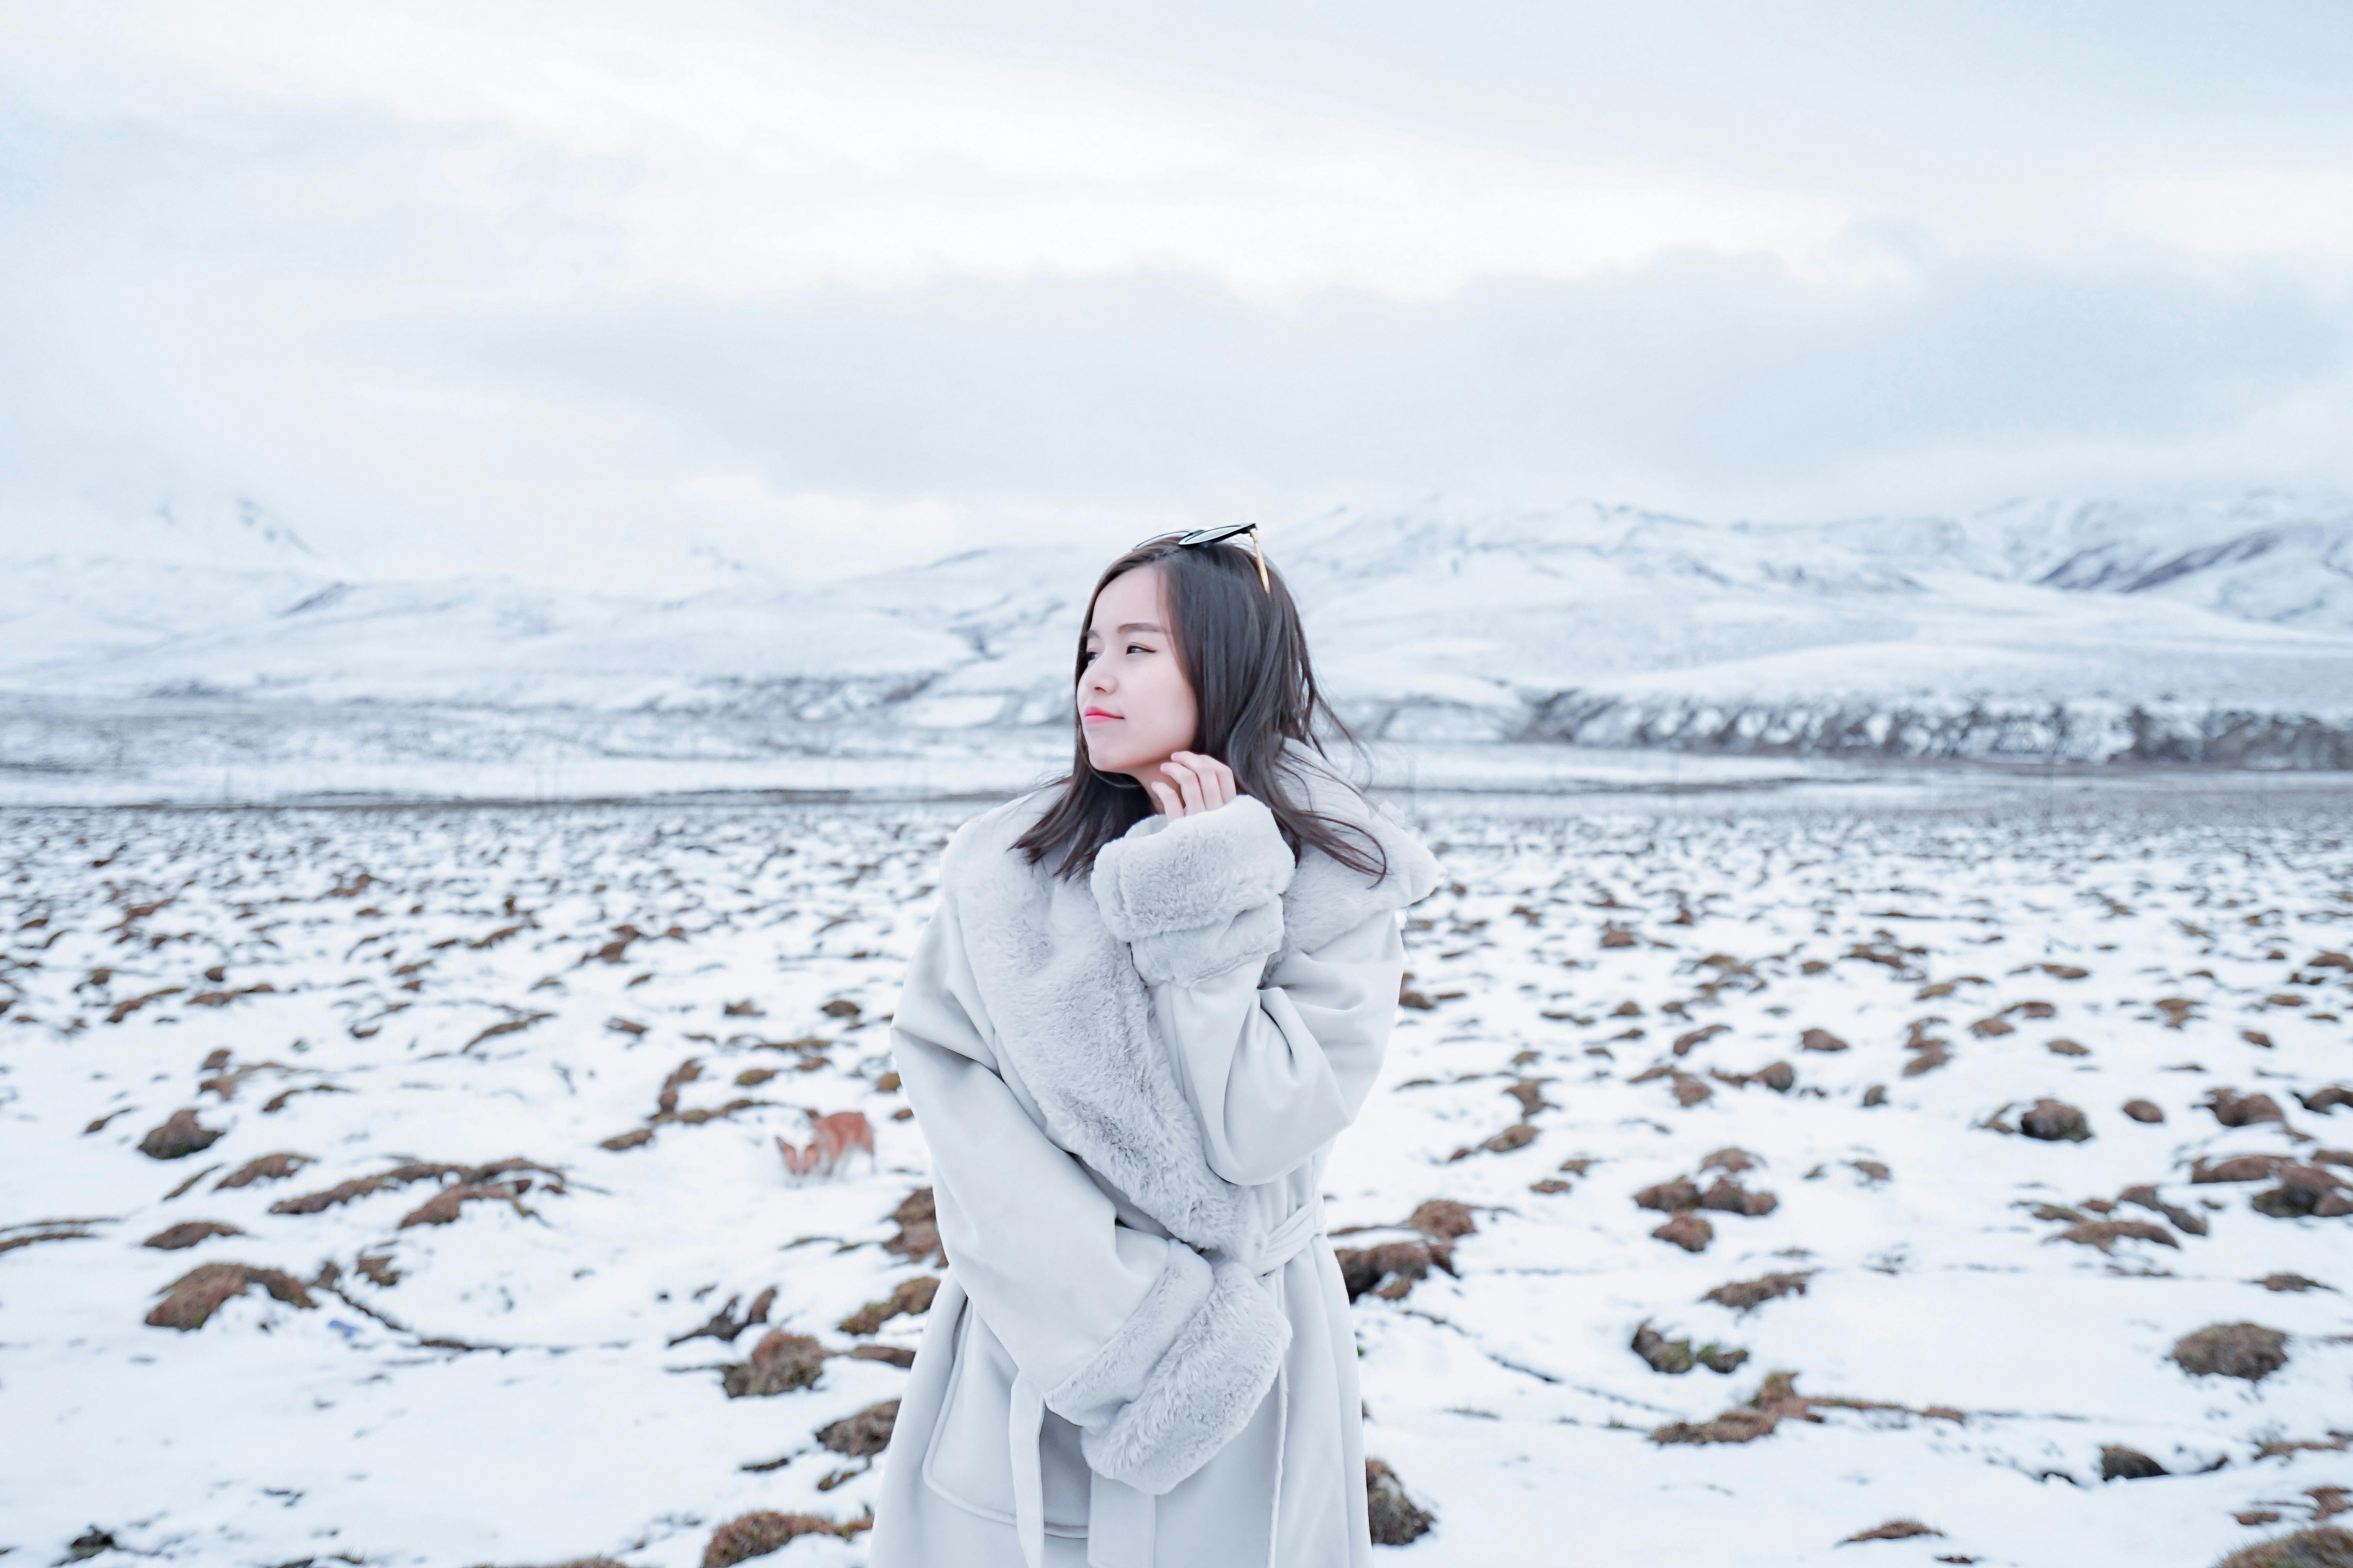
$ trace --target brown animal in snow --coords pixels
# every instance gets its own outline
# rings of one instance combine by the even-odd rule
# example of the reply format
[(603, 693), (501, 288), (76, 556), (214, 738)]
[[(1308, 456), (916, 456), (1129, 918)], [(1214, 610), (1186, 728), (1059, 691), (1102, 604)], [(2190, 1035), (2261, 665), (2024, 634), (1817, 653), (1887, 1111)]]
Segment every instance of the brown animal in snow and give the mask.
[(806, 1148), (797, 1148), (778, 1135), (776, 1140), (788, 1173), (803, 1177), (818, 1170), (829, 1176), (850, 1150), (862, 1148), (871, 1158), (876, 1154), (872, 1126), (861, 1111), (851, 1110), (812, 1116), (813, 1139)]

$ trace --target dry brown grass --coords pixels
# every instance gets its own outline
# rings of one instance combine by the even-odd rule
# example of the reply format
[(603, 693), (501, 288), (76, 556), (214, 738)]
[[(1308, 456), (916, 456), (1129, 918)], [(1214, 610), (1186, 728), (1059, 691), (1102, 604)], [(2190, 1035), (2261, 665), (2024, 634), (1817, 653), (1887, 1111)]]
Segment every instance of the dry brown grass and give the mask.
[(283, 1270), (224, 1262), (203, 1265), (167, 1286), (164, 1298), (144, 1319), (147, 1325), (189, 1331), (200, 1328), (227, 1300), (258, 1283), (278, 1300), (303, 1310), (316, 1306), (302, 1283)]
[(245, 1235), (240, 1228), (224, 1222), (192, 1220), (174, 1225), (146, 1238), (142, 1246), (161, 1250), (174, 1250), (185, 1248), (215, 1237)]
[(416, 1163), (397, 1166), (387, 1172), (342, 1182), (328, 1189), (277, 1201), (270, 1205), (269, 1213), (284, 1215), (311, 1215), (363, 1197), (423, 1180), (435, 1179), (463, 1172), (467, 1167), (442, 1163)]
[(816, 1435), (822, 1447), (850, 1458), (870, 1458), (884, 1451), (890, 1443), (900, 1402), (895, 1398), (867, 1408), (819, 1429)]
[(1415, 1504), (1390, 1467), (1379, 1458), (1367, 1458), (1366, 1468), (1370, 1532), (1375, 1545), (1407, 1546), (1430, 1530), (1436, 1523), (1433, 1513)]
[(1754, 1217), (1770, 1214), (1778, 1205), (1778, 1197), (1770, 1192), (1750, 1192), (1730, 1177), (1719, 1177), (1699, 1198), (1698, 1206), (1711, 1211), (1729, 1213)]
[(327, 1189), (272, 1203), (270, 1214), (310, 1215), (360, 1198), (422, 1181), (456, 1177), (455, 1184), (402, 1221), (402, 1225), (447, 1223), (470, 1198), (502, 1198), (512, 1201), (532, 1185), (530, 1179), (501, 1183), (498, 1179), (529, 1172), (545, 1180), (547, 1191), (561, 1194), (565, 1189), (563, 1173), (522, 1157), (512, 1157), (479, 1165), (424, 1162), (403, 1164), (373, 1175), (351, 1179)]
[(270, 1059), (217, 1072), (199, 1081), (197, 1090), (214, 1092), (223, 1101), (230, 1100), (247, 1078), (260, 1072), (295, 1073), (302, 1070)]
[(26, 1226), (8, 1227), (24, 1233), (0, 1237), (0, 1254), (37, 1243), (47, 1241), (92, 1238), (96, 1233), (82, 1227), (81, 1222), (70, 1221), (34, 1222)]
[(2211, 1325), (2181, 1338), (2168, 1356), (2192, 1375), (2220, 1375), (2256, 1382), (2287, 1363), (2286, 1335), (2280, 1331), (2244, 1321), (2236, 1323)]
[(927, 1186), (914, 1189), (888, 1217), (899, 1226), (898, 1234), (883, 1242), (883, 1249), (916, 1264), (945, 1263), (945, 1255), (938, 1234), (933, 1189)]
[(1902, 1075), (1907, 1077), (1920, 1076), (1947, 1063), (1951, 1058), (1949, 1042), (1936, 1038), (1925, 1038), (1911, 1047), (1914, 1053), (1902, 1070)]
[(2039, 1099), (2020, 1117), (2020, 1131), (2026, 1136), (2039, 1140), (2081, 1142), (2092, 1136), (2085, 1115), (2080, 1109), (2052, 1099)]
[(2353, 1197), (2334, 1174), (2321, 1165), (2289, 1164), (2282, 1166), (2276, 1174), (2280, 1184), (2253, 1195), (2250, 1202), (2254, 1209), (2272, 1217), (2288, 1219), (2308, 1216), (2331, 1219), (2353, 1214)]
[(2101, 1473), (2103, 1480), (2151, 1479), (2170, 1474), (2164, 1467), (2149, 1456), (2137, 1450), (2119, 1446), (2103, 1446)]
[(2255, 1456), (2257, 1459), (2283, 1457), (2300, 1451), (2327, 1451), (2343, 1452), (2353, 1444), (2353, 1433), (2331, 1429), (2327, 1440), (2272, 1440), (2260, 1445)]
[(1631, 1342), (1631, 1349), (1657, 1372), (1672, 1375), (1686, 1374), (1694, 1365), (1704, 1365), (1719, 1373), (1731, 1373), (1749, 1358), (1747, 1350), (1708, 1342), (1694, 1348), (1688, 1339), (1668, 1340), (1651, 1328), (1647, 1321), (1639, 1326)]
[(1467, 1235), (1475, 1234), (1477, 1227), (1470, 1206), (1453, 1200), (1431, 1199), (1421, 1203), (1405, 1223), (1408, 1227), (1440, 1240), (1451, 1242)]
[(748, 1327), (765, 1322), (778, 1289), (770, 1285), (756, 1296), (747, 1312), (740, 1319), (734, 1315), (741, 1296), (731, 1295), (723, 1306), (702, 1325), (670, 1339), (666, 1342), (672, 1347), (697, 1338), (710, 1337), (730, 1344)]
[[(1429, 1199), (1419, 1205), (1401, 1227), (1419, 1232), (1419, 1240), (1402, 1239), (1361, 1248), (1335, 1248), (1335, 1256), (1351, 1302), (1368, 1292), (1388, 1301), (1405, 1299), (1416, 1283), (1427, 1278), (1433, 1268), (1451, 1275), (1454, 1242), (1478, 1230), (1470, 1205), (1450, 1199)], [(1377, 1227), (1350, 1227), (1336, 1234), (1346, 1235), (1355, 1230)]]
[(821, 1516), (764, 1510), (744, 1515), (720, 1527), (705, 1548), (701, 1568), (732, 1568), (733, 1564), (775, 1552), (803, 1535), (831, 1535), (847, 1539), (871, 1526), (871, 1515), (840, 1524)]
[(2277, 1272), (2251, 1282), (2257, 1283), (2273, 1292), (2300, 1292), (2315, 1289), (2334, 1289), (2303, 1275), (2290, 1272)]
[(2221, 1560), (2214, 1568), (2353, 1568), (2353, 1532), (2323, 1525), (2243, 1548)]
[(2189, 1180), (2193, 1184), (2229, 1184), (2268, 1180), (2284, 1167), (2295, 1163), (2292, 1156), (2265, 1153), (2229, 1156), (2215, 1162), (2200, 1157), (2193, 1160)]
[(1941, 1537), (1944, 1533), (1916, 1521), (1899, 1520), (1890, 1521), (1844, 1539), (1841, 1544), (1886, 1540), (1899, 1540), (1924, 1537)]
[(399, 1220), (397, 1229), (425, 1224), (440, 1225), (453, 1223), (459, 1217), (465, 1203), (479, 1201), (505, 1201), (519, 1214), (529, 1215), (532, 1212), (521, 1204), (520, 1197), (532, 1184), (528, 1177), (514, 1182), (485, 1184), (463, 1182), (444, 1187), (431, 1198)]
[(2217, 1087), (2200, 1104), (2212, 1111), (2219, 1122), (2226, 1127), (2242, 1128), (2265, 1121), (2284, 1123), (2284, 1116), (2277, 1102), (2266, 1094), (2240, 1095), (2229, 1087)]
[(869, 1302), (838, 1325), (840, 1331), (856, 1336), (870, 1336), (879, 1331), (885, 1323), (901, 1315), (920, 1315), (930, 1310), (939, 1284), (937, 1277), (924, 1276), (901, 1282), (888, 1300)]
[(2049, 1237), (2046, 1241), (2064, 1241), (2093, 1246), (2104, 1254), (2109, 1254), (2118, 1239), (2141, 1239), (2178, 1248), (2179, 1244), (2171, 1232), (2160, 1226), (2142, 1221), (2094, 1220), (2074, 1224)]
[(1685, 1212), (1675, 1215), (1651, 1232), (1651, 1237), (1673, 1244), (1694, 1253), (1704, 1250), (1713, 1238), (1714, 1231), (1710, 1223), (1694, 1213)]
[(1444, 1242), (1397, 1241), (1365, 1248), (1335, 1248), (1335, 1256), (1350, 1301), (1368, 1292), (1383, 1300), (1398, 1300), (1409, 1294), (1413, 1285), (1428, 1277), (1433, 1266), (1451, 1274), (1451, 1249)]
[(185, 1108), (175, 1111), (163, 1122), (143, 1135), (138, 1146), (142, 1154), (157, 1160), (178, 1159), (207, 1148), (222, 1135), (224, 1131), (206, 1128), (199, 1123), (195, 1109)]
[(251, 1160), (217, 1182), (214, 1190), (240, 1188), (260, 1181), (275, 1181), (289, 1178), (303, 1166), (314, 1163), (313, 1157), (291, 1152), (278, 1152)]
[[(1778, 1371), (1767, 1374), (1758, 1391), (1746, 1405), (1725, 1411), (1704, 1423), (1669, 1423), (1650, 1433), (1652, 1442), (1662, 1445), (1682, 1444), (1745, 1443), (1771, 1434), (1782, 1420), (1795, 1418), (1817, 1423), (1824, 1419), (1816, 1412), (1825, 1408), (1907, 1410), (1900, 1405), (1841, 1397), (1799, 1395), (1794, 1389), (1795, 1372)], [(1958, 1414), (1942, 1406), (1917, 1413), (1958, 1420)]]
[(2118, 1194), (2117, 1203), (2136, 1205), (2163, 1215), (2175, 1228), (2184, 1234), (2203, 1237), (2210, 1231), (2205, 1217), (2191, 1211), (2160, 1200), (2155, 1184), (2138, 1184), (2125, 1188)]
[(755, 1346), (746, 1363), (727, 1366), (723, 1373), (723, 1388), (729, 1398), (772, 1396), (815, 1384), (827, 1354), (816, 1339), (772, 1329)]
[(677, 1110), (681, 1090), (683, 1085), (698, 1080), (702, 1073), (699, 1058), (688, 1058), (668, 1075), (657, 1097), (658, 1111), (673, 1114)]
[(1679, 1177), (1641, 1189), (1635, 1194), (1634, 1200), (1638, 1206), (1672, 1214), (1683, 1212), (1697, 1207), (1701, 1198), (1700, 1189), (1688, 1178)]

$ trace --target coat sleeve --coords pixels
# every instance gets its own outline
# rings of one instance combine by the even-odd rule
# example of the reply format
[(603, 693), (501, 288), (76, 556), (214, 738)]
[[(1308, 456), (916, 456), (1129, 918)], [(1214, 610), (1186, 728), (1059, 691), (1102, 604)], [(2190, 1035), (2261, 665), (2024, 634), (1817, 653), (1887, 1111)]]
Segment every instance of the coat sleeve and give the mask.
[(1098, 858), (1093, 889), (1107, 924), (1126, 941), (1151, 991), (1155, 1026), (1170, 1045), (1202, 1126), (1210, 1163), (1219, 1175), (1240, 1185), (1270, 1183), (1303, 1163), (1353, 1121), (1368, 1095), (1395, 1022), (1405, 959), (1398, 914), (1393, 910), (1375, 914), (1314, 950), (1293, 952), (1261, 982), (1261, 969), (1283, 941), (1282, 894), (1294, 865), (1264, 805), (1245, 795), (1220, 808), (1108, 845)]
[(936, 1214), (947, 1259), (980, 1315), (1052, 1409), (1082, 1428), (1082, 1444), (1094, 1469), (1158, 1495), (1192, 1473), (1247, 1423), (1283, 1350), (1282, 1320), (1266, 1310), (1261, 1292), (1237, 1269), (1216, 1269), (1191, 1246), (1119, 1224), (1113, 1203), (1075, 1158), (1049, 1139), (1002, 1077), (961, 935), (953, 895), (944, 895), (912, 958), (892, 1030), (896, 1067), (933, 1157)]

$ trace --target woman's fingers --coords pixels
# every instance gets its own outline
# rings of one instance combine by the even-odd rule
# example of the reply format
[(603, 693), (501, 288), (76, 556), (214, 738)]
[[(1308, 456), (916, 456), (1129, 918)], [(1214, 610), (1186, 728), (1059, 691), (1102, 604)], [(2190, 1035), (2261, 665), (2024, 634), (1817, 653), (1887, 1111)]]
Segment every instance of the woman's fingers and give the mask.
[(1230, 767), (1212, 756), (1188, 751), (1177, 751), (1164, 766), (1164, 771), (1180, 784), (1191, 811), (1209, 810), (1229, 803), (1240, 793)]
[(1187, 815), (1188, 808), (1183, 795), (1184, 782), (1187, 772), (1181, 763), (1175, 762), (1173, 758), (1162, 763), (1162, 773), (1168, 798), (1172, 804), (1166, 813), (1172, 816)]
[(1209, 809), (1209, 805), (1204, 796), (1203, 780), (1198, 770), (1192, 765), (1172, 762), (1169, 765), (1185, 802), (1187, 814), (1198, 813)]
[(1205, 782), (1215, 784), (1213, 805), (1229, 803), (1241, 793), (1232, 769), (1221, 760), (1204, 754), (1191, 754), (1205, 772)]
[(1193, 768), (1173, 760), (1164, 765), (1164, 773), (1178, 801), (1178, 809), (1175, 815), (1193, 815), (1208, 809), (1203, 799), (1201, 779)]
[(1165, 816), (1176, 816), (1184, 815), (1181, 802), (1169, 785), (1158, 781), (1150, 781), (1149, 785)]

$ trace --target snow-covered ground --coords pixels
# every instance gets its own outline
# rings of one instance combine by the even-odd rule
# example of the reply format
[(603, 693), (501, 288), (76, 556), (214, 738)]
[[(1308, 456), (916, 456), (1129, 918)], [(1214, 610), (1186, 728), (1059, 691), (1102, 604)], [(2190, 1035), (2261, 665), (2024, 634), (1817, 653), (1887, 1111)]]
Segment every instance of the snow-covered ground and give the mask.
[[(2127, 788), (1974, 776), (1961, 797), (1811, 779), (1769, 794), (1401, 795), (1450, 876), (1411, 919), (1411, 1000), (1372, 1102), (1329, 1166), (1339, 1246), (1413, 1239), (1398, 1226), (1434, 1197), (1470, 1205), (1452, 1268), (1356, 1301), (1371, 1445), (1438, 1521), (1398, 1562), (1475, 1564), (2198, 1563), (2326, 1511), (2353, 1481), (2353, 1217), (2273, 1217), (2252, 1205), (2276, 1182), (2193, 1183), (2192, 1161), (2270, 1153), (2353, 1182), (2353, 1112), (2322, 1093), (2352, 1073), (2353, 790), (2176, 778)], [(853, 1348), (912, 1346), (922, 1319), (839, 1326), (933, 1267), (884, 1247), (927, 1163), (890, 1077), (886, 1018), (962, 802), (883, 805), (417, 805), (276, 810), (10, 809), (0, 824), (0, 1546), (33, 1563), (114, 1544), (188, 1563), (547, 1564), (602, 1554), (639, 1568), (693, 1566), (724, 1522), (764, 1509), (856, 1521), (875, 1479), (815, 1434), (896, 1394), (904, 1373)], [(1736, 1164), (1767, 1215), (1700, 1209), (1714, 1235), (1696, 1253), (1651, 1235), (1669, 1216), (1635, 1194)], [(2286, 1363), (2257, 1382), (2188, 1373), (2167, 1357), (2184, 1334), (2243, 1321), (2282, 1331)], [(731, 1399), (723, 1378), (772, 1329), (812, 1336), (829, 1352), (812, 1387)], [(186, 1332), (144, 1321), (174, 1279), (222, 1262), (281, 1270)], [(879, 1146), (832, 1178), (788, 1176), (775, 1141), (806, 1143), (813, 1113), (867, 1115)], [(1820, 1405), (1743, 1443), (1654, 1440), (1742, 1405), (1778, 1372)], [(1667, 1339), (1747, 1352), (1734, 1371), (1657, 1372), (1631, 1345), (1644, 1323)], [(2090, 1138), (2043, 1142), (2012, 1130), (2041, 1098), (2081, 1109)], [(449, 1168), (328, 1205), (287, 1202), (416, 1163)], [(805, 1535), (770, 1562), (857, 1563), (855, 1535)], [(1703, 1298), (1777, 1273), (1805, 1287), (1742, 1311)], [(2266, 1094), (2284, 1118), (2227, 1128), (2201, 1100)], [(141, 1142), (189, 1109), (205, 1147), (156, 1159)], [(2103, 1447), (2133, 1448), (2169, 1474), (2102, 1482)], [(174, 1250), (148, 1243), (194, 1221), (235, 1228)], [(2105, 1219), (2142, 1224), (2099, 1248), (2064, 1237)], [(1905, 1519), (1942, 1533), (1838, 1545)], [(291, 1173), (223, 1184), (273, 1154)]]
[[(295, 805), (443, 800), (521, 803), (730, 796), (790, 801), (1005, 796), (1065, 772), (1073, 759), (1071, 733), (1060, 727), (911, 733), (886, 726), (828, 733), (777, 730), (723, 715), (563, 712), (335, 705), (295, 714), (268, 703), (0, 698), (0, 742), (21, 760), (0, 770), (0, 805)], [(1692, 755), (1670, 750), (1582, 747), (1556, 742), (1380, 742), (1335, 751), (1358, 775), (1393, 788), (1545, 794), (1620, 790), (1755, 790), (1798, 784), (1964, 787), (1971, 771), (1945, 763), (1792, 756)], [(2084, 768), (2025, 766), (2039, 776), (2075, 776)], [(2196, 770), (2129, 770), (2149, 782)], [(39, 762), (22, 761), (47, 742)]]

